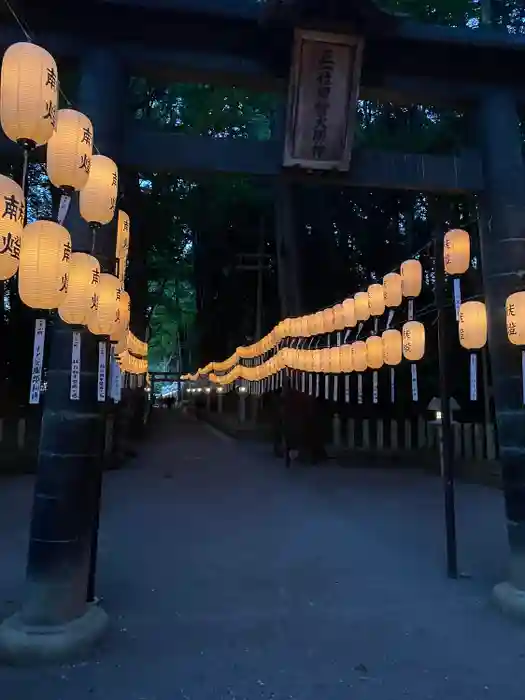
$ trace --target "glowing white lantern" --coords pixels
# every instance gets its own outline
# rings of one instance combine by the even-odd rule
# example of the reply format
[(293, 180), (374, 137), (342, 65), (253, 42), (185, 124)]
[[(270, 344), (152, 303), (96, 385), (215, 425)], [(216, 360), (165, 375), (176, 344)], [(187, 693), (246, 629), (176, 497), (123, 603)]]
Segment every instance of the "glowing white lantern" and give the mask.
[(370, 312), (368, 296), (368, 292), (360, 292), (355, 295), (354, 299), (355, 303), (355, 310), (356, 320), (360, 322), (367, 321), (370, 317)]
[(88, 328), (91, 333), (98, 335), (110, 336), (115, 330), (119, 322), (119, 317), (121, 293), (121, 289), (120, 282), (117, 277), (106, 273), (101, 273), (98, 287), (93, 297), (88, 318)]
[(101, 155), (92, 156), (90, 172), (87, 183), (80, 193), (79, 200), (80, 213), (83, 219), (93, 226), (108, 224), (114, 218), (118, 189), (118, 170), (116, 164), (108, 157)]
[(25, 200), (22, 189), (19, 185), (10, 178), (0, 175), (0, 280), (7, 280), (15, 275), (19, 267), (21, 240), (25, 215)]
[(96, 293), (100, 277), (100, 264), (96, 258), (86, 253), (74, 252), (71, 256), (69, 271), (69, 281), (67, 294), (58, 309), (58, 314), (63, 321), (70, 324), (82, 326), (87, 324), (93, 297)]
[(404, 324), (402, 332), (403, 338), (403, 354), (406, 359), (412, 362), (417, 362), (423, 358), (425, 351), (425, 329), (423, 324), (417, 321), (410, 321)]
[(368, 289), (368, 299), (370, 314), (374, 317), (379, 317), (385, 312), (385, 300), (383, 286), (380, 284), (371, 284)]
[(455, 229), (446, 233), (444, 240), (444, 263), (445, 271), (450, 275), (455, 276), (463, 274), (467, 271), (470, 265), (470, 238), (469, 233), (461, 229)]
[(12, 45), (7, 49), (3, 57), (0, 80), (0, 119), (3, 130), (8, 138), (27, 148), (31, 148), (47, 143), (55, 131), (56, 125), (58, 97), (58, 74), (55, 60), (46, 50), (35, 44), (27, 42), (20, 42)]
[(402, 288), (403, 296), (410, 299), (415, 298), (421, 293), (422, 285), (422, 266), (420, 261), (412, 259), (402, 263), (401, 268)]
[(460, 344), (465, 348), (471, 350), (478, 350), (485, 346), (487, 339), (487, 316), (486, 307), (483, 302), (475, 301), (469, 301), (461, 304), (459, 311), (459, 325), (458, 325)]
[(52, 184), (56, 187), (65, 191), (82, 190), (87, 184), (91, 167), (93, 144), (93, 128), (89, 119), (83, 113), (70, 109), (60, 109), (57, 116), (57, 128), (50, 140), (47, 147), (47, 173)]
[(400, 331), (394, 329), (390, 329), (383, 332), (382, 336), (383, 350), (383, 358), (385, 364), (392, 367), (400, 364), (403, 356), (403, 344), (402, 335)]
[(402, 302), (403, 293), (402, 292), (402, 279), (400, 274), (396, 273), (388, 273), (383, 279), (384, 294), (386, 307), (391, 308), (399, 306)]
[(71, 254), (71, 240), (68, 231), (56, 222), (42, 220), (27, 225), (22, 232), (18, 284), (20, 297), (24, 304), (32, 308), (48, 310), (58, 308), (66, 297), (68, 286), (69, 269)]

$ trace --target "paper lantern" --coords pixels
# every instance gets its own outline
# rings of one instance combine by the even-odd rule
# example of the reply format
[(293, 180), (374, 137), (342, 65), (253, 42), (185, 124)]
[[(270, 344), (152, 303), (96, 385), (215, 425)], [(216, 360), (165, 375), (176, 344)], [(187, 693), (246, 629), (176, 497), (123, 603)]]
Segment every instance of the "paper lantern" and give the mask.
[(394, 329), (390, 329), (383, 332), (382, 336), (383, 352), (383, 359), (385, 364), (389, 366), (395, 366), (401, 363), (403, 355), (403, 341), (401, 332)]
[(520, 346), (525, 345), (525, 292), (521, 291), (513, 294), (508, 297), (506, 303), (506, 322), (508, 338), (512, 344)]
[(355, 310), (356, 320), (361, 322), (366, 321), (370, 318), (370, 312), (368, 296), (368, 292), (360, 292), (355, 295), (354, 299), (355, 303)]
[(423, 323), (416, 321), (410, 321), (405, 323), (402, 330), (403, 342), (403, 355), (408, 361), (415, 362), (420, 360), (423, 358), (425, 351), (425, 329)]
[(471, 350), (475, 350), (483, 348), (487, 341), (487, 315), (485, 303), (478, 301), (469, 301), (461, 304), (459, 311), (459, 322), (458, 326), (460, 343), (462, 347)]
[(323, 318), (323, 333), (330, 333), (334, 330), (335, 322), (334, 315), (334, 311), (332, 307), (322, 310)]
[(385, 303), (386, 307), (391, 308), (398, 307), (402, 302), (403, 295), (402, 288), (402, 279), (400, 274), (396, 273), (388, 273), (383, 279), (383, 283)]
[(444, 263), (445, 271), (450, 275), (460, 275), (466, 272), (470, 265), (470, 237), (468, 233), (461, 229), (455, 229), (446, 233), (444, 240)]
[(341, 353), (341, 371), (344, 373), (350, 373), (354, 370), (353, 364), (352, 345), (344, 345), (340, 347)]
[(93, 297), (88, 317), (88, 328), (90, 332), (96, 335), (110, 336), (116, 328), (119, 321), (118, 312), (120, 308), (121, 289), (119, 280), (115, 276), (105, 273), (101, 273), (98, 287)]
[(22, 233), (18, 284), (20, 297), (24, 304), (32, 308), (49, 310), (58, 308), (65, 298), (68, 288), (69, 269), (71, 254), (71, 240), (68, 231), (56, 222), (41, 220), (30, 224), (25, 227)]
[(359, 372), (363, 372), (367, 369), (368, 365), (367, 360), (367, 347), (365, 341), (356, 341), (351, 345), (352, 351), (352, 362), (354, 371)]
[(323, 332), (324, 322), (323, 311), (319, 311), (314, 314), (316, 335), (322, 334)]
[(321, 373), (322, 371), (322, 351), (321, 349), (317, 349), (313, 351), (313, 371), (317, 373)]
[(83, 113), (70, 109), (62, 109), (58, 111), (56, 132), (52, 136), (47, 147), (47, 173), (52, 184), (56, 187), (66, 191), (81, 190), (85, 187), (88, 181), (91, 165), (93, 145), (93, 127), (89, 119)]
[(375, 317), (379, 317), (384, 313), (385, 309), (385, 302), (383, 286), (380, 284), (371, 284), (368, 289), (368, 303), (369, 301), (370, 314)]
[(68, 292), (58, 309), (58, 314), (64, 322), (75, 325), (86, 325), (93, 296), (96, 292), (100, 277), (100, 264), (96, 258), (85, 253), (74, 252), (71, 256), (69, 271)]
[(366, 341), (366, 348), (367, 366), (372, 369), (376, 370), (381, 368), (384, 362), (383, 357), (383, 344), (381, 338), (378, 336), (371, 336)]
[[(111, 334), (110, 338), (112, 342), (118, 342), (121, 338), (126, 337), (129, 328), (131, 308), (131, 302), (129, 294), (126, 291), (122, 290), (120, 296), (119, 307), (116, 314), (116, 320), (117, 318), (116, 326)], [(212, 370), (208, 365), (206, 373), (207, 374)]]
[(336, 304), (333, 308), (334, 323), (334, 327), (336, 331), (340, 331), (345, 329), (346, 325), (345, 324), (345, 319), (343, 305), (341, 304)]
[(336, 374), (341, 372), (341, 358), (340, 347), (333, 347), (328, 349), (328, 354), (329, 372), (332, 373), (336, 373)]
[(20, 42), (12, 45), (7, 49), (3, 57), (0, 80), (0, 119), (3, 130), (8, 138), (27, 148), (31, 148), (47, 143), (56, 129), (58, 94), (58, 75), (56, 63), (51, 54), (41, 47), (29, 42)]
[(343, 301), (343, 309), (345, 325), (345, 328), (354, 328), (357, 322), (356, 318), (355, 303), (353, 298), (348, 298)]
[(10, 178), (0, 175), (0, 280), (7, 280), (14, 276), (18, 270), (20, 258), (21, 235), (23, 230), (25, 214), (25, 200), (22, 189), (19, 185)]
[(401, 264), (402, 292), (405, 298), (416, 298), (421, 293), (422, 285), (422, 268), (421, 263), (417, 260), (407, 260)]
[(108, 224), (113, 218), (115, 211), (118, 189), (118, 170), (116, 164), (108, 157), (101, 155), (96, 155), (92, 157), (89, 176), (85, 187), (81, 190), (79, 198), (79, 205), (81, 217), (92, 226)]

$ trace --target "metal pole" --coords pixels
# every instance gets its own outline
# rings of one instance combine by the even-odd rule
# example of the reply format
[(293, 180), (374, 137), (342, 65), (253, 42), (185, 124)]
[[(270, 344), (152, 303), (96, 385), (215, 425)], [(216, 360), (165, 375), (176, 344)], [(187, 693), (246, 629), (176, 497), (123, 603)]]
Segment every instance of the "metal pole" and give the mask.
[(447, 563), (447, 574), (449, 578), (458, 579), (457, 549), (455, 507), (454, 471), (450, 398), (448, 383), (446, 330), (445, 293), (445, 276), (443, 262), (443, 234), (442, 230), (436, 230), (434, 234), (435, 266), (435, 300), (438, 316), (438, 346), (439, 368), (439, 381), (442, 421), (441, 429), (442, 469), (442, 476), (444, 495)]

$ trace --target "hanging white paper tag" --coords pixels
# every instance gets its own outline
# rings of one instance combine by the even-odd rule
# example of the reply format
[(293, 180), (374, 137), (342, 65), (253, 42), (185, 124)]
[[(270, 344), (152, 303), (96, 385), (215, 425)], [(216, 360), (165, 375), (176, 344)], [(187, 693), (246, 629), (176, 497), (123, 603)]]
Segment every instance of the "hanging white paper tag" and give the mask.
[(97, 398), (98, 402), (104, 402), (106, 398), (106, 367), (107, 347), (107, 343), (104, 341), (100, 341), (98, 345), (99, 353), (98, 371), (97, 394)]
[(113, 398), (114, 402), (118, 403), (121, 401), (122, 379), (122, 374), (119, 365), (115, 362), (114, 385), (114, 389)]
[(363, 377), (361, 373), (358, 373), (357, 380), (358, 400), (358, 404), (363, 404)]
[(346, 342), (351, 332), (351, 330), (349, 329), (347, 329), (344, 336), (343, 343), (347, 343)]
[(373, 375), (373, 404), (378, 404), (378, 372), (374, 370)]
[(349, 375), (345, 375), (345, 402), (348, 403), (350, 402), (350, 377)]
[(416, 403), (418, 400), (418, 387), (417, 368), (416, 364), (412, 363), (411, 366), (411, 377), (412, 399)]
[(338, 400), (338, 389), (339, 389), (338, 385), (339, 381), (338, 383), (339, 376), (337, 375), (335, 375), (334, 379), (333, 396), (333, 400), (336, 401)]
[(393, 309), (390, 309), (388, 313), (387, 321), (386, 325), (386, 329), (389, 329), (393, 320), (394, 316), (395, 313)]
[(337, 332), (337, 345), (338, 347), (341, 346), (341, 332)]
[(80, 380), (81, 358), (81, 332), (73, 331), (72, 336), (71, 372), (70, 383), (70, 400), (80, 400)]
[(470, 358), (470, 401), (476, 401), (478, 397), (477, 394), (477, 356), (475, 353), (471, 353)]
[(358, 325), (356, 336), (356, 340), (358, 338), (363, 328), (363, 322), (360, 322)]
[(409, 299), (408, 302), (408, 319), (409, 321), (414, 320), (414, 299)]
[(313, 377), (311, 373), (308, 376), (308, 392), (310, 396), (313, 394)]
[(395, 403), (395, 371), (394, 367), (390, 367), (390, 395), (391, 403)]
[(68, 195), (61, 195), (58, 213), (57, 220), (60, 225), (63, 225), (68, 212), (71, 201), (71, 197)]
[(329, 375), (325, 375), (325, 399), (329, 400)]
[(303, 371), (301, 374), (301, 391), (304, 393), (306, 390), (306, 375)]
[(37, 319), (35, 322), (35, 327), (33, 353), (32, 364), (30, 388), (29, 404), (34, 405), (39, 403), (40, 399), (44, 351), (46, 327), (46, 319)]
[(378, 317), (374, 317), (374, 335), (376, 335), (378, 334), (379, 324), (379, 319)]
[(315, 391), (315, 396), (318, 397), (320, 396), (320, 375), (318, 374), (316, 374)]
[(456, 314), (456, 320), (459, 320), (459, 312), (461, 304), (461, 283), (460, 278), (456, 277), (453, 280), (453, 288), (454, 302)]
[(114, 402), (118, 403), (121, 397), (120, 394), (120, 368), (115, 358), (113, 348), (111, 349), (110, 364), (110, 396)]

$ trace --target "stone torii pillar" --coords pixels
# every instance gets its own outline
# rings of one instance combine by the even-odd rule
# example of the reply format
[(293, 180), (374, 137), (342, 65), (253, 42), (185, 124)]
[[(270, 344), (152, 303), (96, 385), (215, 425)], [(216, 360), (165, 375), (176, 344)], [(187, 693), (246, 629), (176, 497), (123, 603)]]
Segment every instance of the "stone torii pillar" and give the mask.
[[(73, 657), (84, 651), (101, 636), (107, 625), (107, 615), (98, 605), (86, 603), (91, 547), (91, 535), (96, 509), (97, 471), (100, 467), (104, 430), (103, 404), (97, 401), (98, 340), (86, 330), (81, 331), (80, 401), (70, 401), (70, 388), (72, 329), (57, 318), (53, 324), (48, 376), (48, 387), (42, 423), (27, 564), (25, 594), (21, 610), (0, 625), (0, 656), (12, 662), (58, 661)], [(121, 111), (126, 83), (125, 75), (116, 57), (103, 48), (87, 52), (81, 67), (81, 81), (75, 107), (87, 114), (93, 122), (95, 144), (102, 153), (118, 160), (118, 137), (121, 125)], [(75, 195), (64, 224), (71, 233), (73, 251), (91, 251), (91, 232), (78, 213), (78, 199)], [(116, 241), (116, 223), (100, 230), (95, 253), (106, 272), (110, 268)]]
[(521, 352), (507, 340), (505, 309), (506, 298), (515, 291), (525, 289), (525, 164), (522, 154), (522, 141), (516, 102), (512, 95), (502, 88), (486, 95), (479, 106), (479, 127), (486, 191), (481, 195), (484, 224), (481, 236), (481, 248), (484, 286), (488, 313), (489, 347), (493, 381), (495, 406), (510, 552), (510, 562), (507, 581), (496, 586), (494, 590), (495, 601), (505, 611), (525, 619), (525, 408), (522, 395)]

